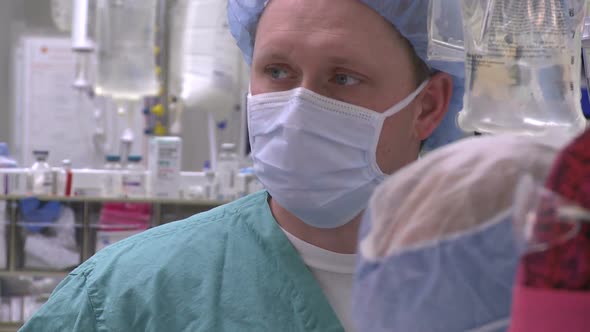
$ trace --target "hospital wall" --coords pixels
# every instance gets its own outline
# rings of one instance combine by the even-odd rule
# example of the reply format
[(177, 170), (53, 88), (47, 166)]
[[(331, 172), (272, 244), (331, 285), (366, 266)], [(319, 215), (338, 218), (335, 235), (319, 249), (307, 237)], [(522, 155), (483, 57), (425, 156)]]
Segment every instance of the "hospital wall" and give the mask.
[[(59, 32), (54, 26), (51, 16), (51, 0), (0, 0), (0, 142), (8, 142), (17, 159), (22, 159), (19, 153), (19, 143), (17, 137), (22, 136), (16, 124), (17, 116), (20, 112), (15, 105), (15, 71), (14, 56), (19, 36), (26, 34), (69, 37), (68, 33)], [(206, 160), (210, 159), (209, 150), (207, 118), (205, 114), (190, 109), (183, 113), (183, 131), (182, 135), (183, 143), (183, 170), (188, 171), (201, 170)], [(236, 111), (227, 118), (227, 129), (218, 133), (218, 144), (228, 142), (239, 143), (240, 133), (240, 112)], [(247, 69), (244, 65), (244, 83), (247, 87)], [(47, 124), (51, 126), (63, 127), (59, 122)], [(138, 130), (137, 134), (142, 136), (142, 130)], [(27, 155), (32, 151), (25, 151)], [(25, 165), (25, 161), (20, 161)]]
[(20, 33), (27, 29), (40, 32), (46, 34), (56, 34), (57, 32), (51, 20), (50, 14), (51, 12), (51, 1), (47, 0), (1, 0), (0, 3), (0, 141), (11, 143), (13, 135), (13, 125), (12, 96), (13, 92), (12, 67), (13, 55), (16, 36)]

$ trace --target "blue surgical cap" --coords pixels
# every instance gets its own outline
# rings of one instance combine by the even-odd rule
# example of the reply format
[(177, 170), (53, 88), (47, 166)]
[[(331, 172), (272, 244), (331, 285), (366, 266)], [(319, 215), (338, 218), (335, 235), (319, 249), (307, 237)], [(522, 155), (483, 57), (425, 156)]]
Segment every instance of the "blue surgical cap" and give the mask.
[(393, 174), (374, 191), (360, 229), (357, 266), (353, 291), (353, 316), (360, 331), (452, 332), (457, 331), (506, 331), (512, 300), (512, 288), (524, 246), (519, 236), (528, 228), (519, 216), (526, 215), (528, 203), (515, 205), (514, 202), (527, 202), (530, 195), (528, 190), (523, 191), (516, 185), (524, 175), (536, 182), (543, 182), (551, 168), (558, 153), (570, 139), (553, 135), (550, 139), (505, 134), (466, 139), (439, 149)]
[[(463, 107), (464, 83), (464, 63), (436, 61), (428, 61), (427, 57), (428, 39), (428, 18), (429, 0), (359, 0), (383, 16), (387, 21), (391, 22), (404, 37), (409, 40), (418, 56), (435, 70), (446, 72), (453, 76), (454, 90), (447, 114), (439, 127), (425, 143), (424, 150), (431, 150), (449, 143), (461, 138), (465, 135), (458, 126), (456, 120), (458, 113)], [(228, 0), (228, 20), (231, 32), (243, 54), (247, 63), (251, 65), (256, 31), (258, 22), (265, 7), (269, 0)]]

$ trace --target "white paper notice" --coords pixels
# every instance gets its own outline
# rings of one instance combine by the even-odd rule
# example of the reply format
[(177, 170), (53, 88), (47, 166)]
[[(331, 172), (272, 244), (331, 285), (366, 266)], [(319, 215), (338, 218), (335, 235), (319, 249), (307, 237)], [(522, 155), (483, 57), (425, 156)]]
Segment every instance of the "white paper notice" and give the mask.
[(22, 83), (20, 91), (17, 96), (17, 104), (22, 109), (16, 109), (17, 119), (16, 142), (20, 142), (18, 149), (23, 166), (30, 166), (34, 162), (32, 150), (46, 150), (50, 151), (49, 162), (52, 166), (60, 166), (62, 159), (72, 159), (75, 168), (94, 166), (96, 153), (92, 142), (93, 126), (92, 106), (87, 97), (74, 90), (72, 86), (75, 64), (75, 56), (71, 48), (71, 42), (70, 38), (42, 37), (24, 37), (22, 41)]

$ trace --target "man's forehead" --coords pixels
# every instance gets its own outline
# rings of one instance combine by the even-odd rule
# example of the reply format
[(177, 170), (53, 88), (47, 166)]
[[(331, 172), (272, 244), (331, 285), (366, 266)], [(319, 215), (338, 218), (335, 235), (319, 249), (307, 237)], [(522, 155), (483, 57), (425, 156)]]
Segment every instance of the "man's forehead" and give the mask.
[[(353, 49), (339, 48), (331, 50), (333, 51), (333, 53), (321, 53), (322, 62), (336, 66), (348, 67), (352, 69), (359, 68), (366, 68), (367, 64), (372, 65), (371, 57), (365, 52), (357, 52)], [(296, 52), (296, 48), (274, 47), (265, 47), (257, 53), (256, 58), (265, 61), (275, 61), (280, 62), (293, 60), (292, 57), (292, 52)]]
[(375, 11), (358, 0), (271, 0), (266, 7), (258, 24), (273, 29), (288, 29), (292, 30), (305, 29), (323, 30), (327, 33), (354, 33), (365, 36), (369, 34), (376, 35), (400, 36), (390, 23)]

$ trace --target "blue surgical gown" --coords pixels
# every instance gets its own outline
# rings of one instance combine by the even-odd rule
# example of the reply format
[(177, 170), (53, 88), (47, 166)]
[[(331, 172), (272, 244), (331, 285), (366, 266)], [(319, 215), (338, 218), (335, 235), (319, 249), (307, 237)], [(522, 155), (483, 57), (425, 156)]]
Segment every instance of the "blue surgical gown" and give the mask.
[(58, 286), (48, 301), (20, 331), (26, 332), (101, 331), (312, 331), (344, 331), (318, 284), (273, 218), (267, 202), (269, 194), (261, 192), (240, 200), (184, 220), (155, 228), (105, 248), (75, 270)]

